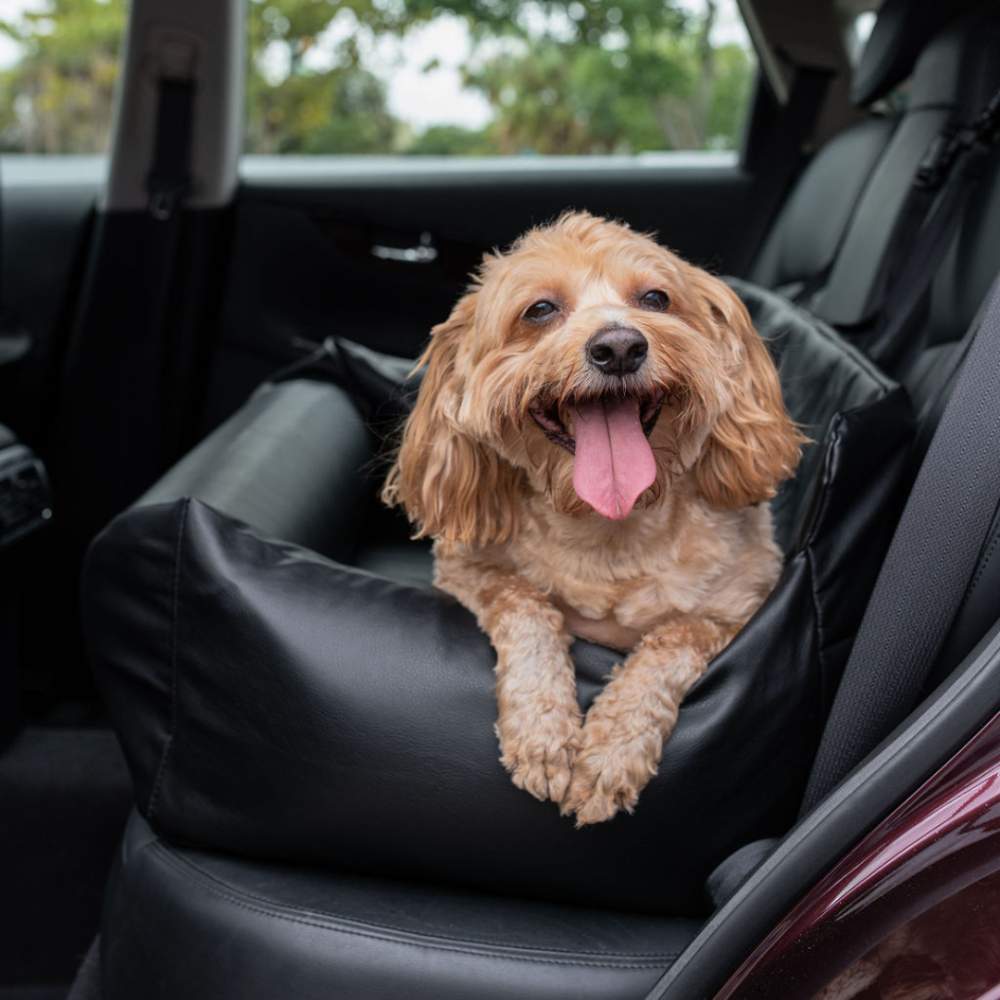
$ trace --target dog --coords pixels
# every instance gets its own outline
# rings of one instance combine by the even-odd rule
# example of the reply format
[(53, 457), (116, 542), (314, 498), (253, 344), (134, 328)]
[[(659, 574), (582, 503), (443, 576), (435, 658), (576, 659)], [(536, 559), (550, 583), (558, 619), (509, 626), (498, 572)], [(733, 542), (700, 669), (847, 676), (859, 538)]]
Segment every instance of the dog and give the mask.
[[(622, 224), (576, 211), (521, 236), (507, 252), (487, 254), (467, 293), (433, 334), (418, 364), (427, 368), (381, 496), (388, 505), (402, 505), (419, 536), (434, 539), (435, 583), (472, 611), (495, 648), (500, 759), (516, 786), (575, 815), (578, 827), (608, 820), (621, 810), (631, 811), (659, 763), (685, 693), (771, 592), (782, 566), (767, 502), (796, 467), (803, 438), (785, 410), (775, 365), (741, 301), (724, 283)], [(583, 719), (569, 648), (574, 636), (627, 653)]]

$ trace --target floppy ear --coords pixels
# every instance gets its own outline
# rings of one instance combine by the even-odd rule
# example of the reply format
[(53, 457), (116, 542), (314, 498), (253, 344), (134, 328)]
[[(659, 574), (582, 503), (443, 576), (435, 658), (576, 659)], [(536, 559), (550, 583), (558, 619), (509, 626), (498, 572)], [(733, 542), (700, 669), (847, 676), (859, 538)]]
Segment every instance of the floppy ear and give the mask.
[(417, 363), (427, 367), (414, 408), (405, 425), (401, 445), (382, 492), (382, 500), (390, 506), (401, 505), (417, 529), (415, 537), (428, 536), (476, 545), (506, 541), (514, 532), (519, 481), (517, 472), (493, 449), (464, 432), (457, 419), (463, 395), (463, 381), (456, 369), (456, 358), (462, 337), (472, 335), (475, 321), (476, 293), (470, 293), (458, 302), (448, 320), (433, 329), (429, 345)]
[(715, 422), (693, 471), (698, 492), (710, 505), (721, 508), (739, 508), (773, 498), (779, 484), (793, 474), (799, 460), (801, 446), (807, 439), (801, 435), (785, 409), (778, 374), (767, 348), (754, 329), (746, 307), (725, 283), (702, 271), (696, 279), (703, 297), (708, 302), (709, 320), (729, 345), (732, 368), (728, 402)]

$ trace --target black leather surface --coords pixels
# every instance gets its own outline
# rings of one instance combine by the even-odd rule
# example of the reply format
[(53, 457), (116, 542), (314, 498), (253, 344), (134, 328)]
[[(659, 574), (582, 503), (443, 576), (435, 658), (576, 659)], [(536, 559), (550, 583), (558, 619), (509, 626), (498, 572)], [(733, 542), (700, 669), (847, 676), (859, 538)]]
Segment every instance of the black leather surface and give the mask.
[[(991, 0), (980, 4), (938, 34), (919, 57), (914, 70), (904, 112), (875, 168), (871, 170), (824, 288), (812, 303), (815, 313), (844, 332), (870, 322), (880, 300), (883, 266), (912, 181), (931, 143), (946, 127), (972, 119), (1000, 84), (1000, 56), (995, 41), (1000, 31), (1000, 4)], [(851, 186), (859, 167), (838, 155), (841, 177), (831, 168), (828, 183), (816, 196), (806, 215), (822, 234), (833, 225), (827, 220), (827, 200), (839, 211), (837, 185)], [(925, 8), (948, 9), (950, 15), (962, 12), (962, 6), (927, 2), (910, 5), (917, 20)], [(806, 253), (814, 238), (807, 224), (801, 225), (801, 238), (793, 240), (795, 252)], [(838, 153), (835, 143), (819, 153), (810, 173), (819, 161)], [(959, 326), (952, 335), (960, 336), (965, 326)]]
[(642, 997), (697, 932), (697, 921), (623, 914), (581, 907), (540, 903), (318, 870), (247, 863), (233, 858), (177, 848), (156, 837), (140, 818), (132, 817), (109, 893), (102, 938), (103, 1000), (216, 1000), (233, 996), (243, 1000), (334, 1000), (470, 1000), (608, 1000)]
[[(811, 530), (810, 506), (821, 502), (820, 491), (830, 484), (830, 470), (823, 465), (834, 458), (825, 435), (845, 422), (887, 419), (889, 426), (908, 427), (908, 404), (894, 394), (894, 384), (870, 360), (836, 334), (830, 327), (780, 296), (737, 278), (725, 279), (747, 306), (755, 327), (765, 339), (779, 370), (786, 407), (808, 438), (795, 478), (784, 483), (772, 504), (777, 539), (783, 551), (790, 554), (807, 543), (803, 531)], [(894, 496), (903, 459), (902, 448), (883, 477), (876, 467), (866, 490), (873, 491), (871, 503), (858, 505), (860, 516), (878, 522), (873, 513), (881, 509), (885, 515), (880, 526), (892, 522), (901, 498)], [(884, 412), (856, 414), (880, 397), (886, 397)], [(848, 531), (846, 525), (835, 534), (838, 539)], [(898, 439), (903, 442), (909, 439), (905, 432)], [(880, 481), (885, 487), (884, 493), (877, 490)], [(851, 507), (845, 504), (845, 515)]]
[(841, 132), (823, 147), (808, 164), (784, 204), (749, 276), (756, 283), (796, 297), (803, 285), (816, 283), (832, 265), (857, 204), (896, 127), (897, 118), (874, 116)]
[(866, 44), (852, 81), (851, 98), (857, 106), (865, 106), (886, 95), (909, 75), (915, 61), (928, 41), (950, 21), (975, 4), (976, 0), (884, 0), (879, 9), (876, 24)]
[[(775, 594), (690, 693), (662, 764), (634, 816), (583, 831), (512, 786), (496, 759), (492, 650), (469, 613), (439, 591), (390, 582), (275, 540), (195, 501), (140, 507), (114, 521), (92, 549), (84, 578), (85, 612), (95, 668), (130, 762), (140, 811), (170, 839), (260, 858), (320, 864), (540, 898), (679, 915), (704, 912), (703, 879), (720, 860), (745, 842), (782, 832), (793, 818), (817, 733), (891, 528), (891, 502), (911, 431), (905, 397), (853, 352), (791, 311), (774, 333), (782, 377), (793, 416), (822, 425), (836, 411), (796, 486), (780, 497), (776, 512), (790, 557)], [(617, 658), (607, 649), (579, 642), (574, 649), (585, 704)], [(331, 446), (327, 460), (334, 465), (343, 452)]]
[(272, 533), (335, 558), (350, 559), (354, 552), (360, 515), (366, 501), (379, 487), (367, 475), (373, 440), (355, 406), (343, 393), (323, 382), (300, 379), (261, 386), (248, 402), (167, 473), (136, 503), (148, 505), (194, 495), (267, 533)]

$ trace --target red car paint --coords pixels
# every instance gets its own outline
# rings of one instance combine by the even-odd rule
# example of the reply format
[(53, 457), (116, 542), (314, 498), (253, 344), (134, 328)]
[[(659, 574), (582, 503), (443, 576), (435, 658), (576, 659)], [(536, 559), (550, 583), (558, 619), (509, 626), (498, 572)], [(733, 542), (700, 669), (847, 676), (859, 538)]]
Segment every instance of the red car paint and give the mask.
[(822, 998), (826, 1000), (976, 1000), (1000, 996), (1000, 713), (960, 751), (846, 855), (773, 930), (730, 979), (715, 1000)]

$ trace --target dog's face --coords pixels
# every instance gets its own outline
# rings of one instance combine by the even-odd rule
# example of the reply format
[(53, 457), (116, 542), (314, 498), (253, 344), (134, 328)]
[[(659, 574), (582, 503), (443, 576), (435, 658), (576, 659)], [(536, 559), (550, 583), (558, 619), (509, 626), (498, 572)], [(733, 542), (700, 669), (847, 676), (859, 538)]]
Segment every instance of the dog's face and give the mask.
[(508, 253), (486, 258), (474, 289), (458, 303), (448, 321), (436, 328), (424, 357), (428, 369), (385, 494), (389, 502), (401, 502), (424, 534), (481, 544), (505, 539), (516, 527), (518, 502), (529, 492), (545, 494), (556, 510), (573, 515), (597, 514), (617, 521), (656, 502), (679, 477), (690, 476), (698, 493), (714, 507), (740, 507), (767, 499), (795, 467), (801, 439), (783, 408), (776, 371), (742, 304), (726, 285), (626, 227), (580, 213), (523, 236)]

